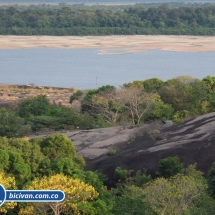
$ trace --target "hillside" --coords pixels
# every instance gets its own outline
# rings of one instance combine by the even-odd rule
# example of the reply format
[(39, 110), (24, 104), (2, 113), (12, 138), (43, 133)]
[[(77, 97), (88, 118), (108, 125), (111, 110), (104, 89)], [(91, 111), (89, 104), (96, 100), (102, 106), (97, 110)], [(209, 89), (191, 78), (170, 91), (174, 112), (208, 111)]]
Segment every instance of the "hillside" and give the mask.
[(214, 145), (215, 137), (215, 113), (210, 113), (191, 120), (182, 125), (180, 125), (162, 129), (160, 134), (141, 136), (137, 137), (131, 144), (121, 144), (122, 149), (119, 150), (116, 155), (110, 157), (104, 156), (99, 157), (87, 162), (87, 169), (98, 170), (112, 177), (116, 166), (120, 166), (121, 168), (138, 170), (144, 168), (148, 170), (152, 175), (156, 172), (159, 160), (169, 156), (179, 155), (181, 161), (186, 165), (197, 163), (197, 168), (206, 173), (207, 173), (211, 165), (215, 160), (214, 151), (215, 153), (215, 143)]
[[(115, 168), (118, 166), (125, 169), (132, 169), (137, 170), (146, 168), (153, 176), (157, 170), (159, 160), (166, 157), (178, 155), (183, 163), (186, 165), (197, 163), (197, 168), (206, 173), (215, 159), (215, 111), (192, 119), (181, 125), (167, 127), (160, 122), (155, 123), (151, 123), (137, 127), (120, 127), (86, 130), (65, 131), (63, 133), (71, 139), (76, 147), (78, 154), (82, 155), (87, 161), (86, 170), (97, 170), (109, 176), (110, 179), (113, 178)], [(107, 154), (112, 152), (112, 156)]]

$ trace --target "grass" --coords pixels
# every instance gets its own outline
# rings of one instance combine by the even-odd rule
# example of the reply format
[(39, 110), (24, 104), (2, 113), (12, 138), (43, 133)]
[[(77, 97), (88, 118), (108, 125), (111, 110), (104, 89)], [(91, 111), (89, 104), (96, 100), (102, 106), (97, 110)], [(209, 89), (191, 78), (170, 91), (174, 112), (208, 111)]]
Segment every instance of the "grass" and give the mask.
[(107, 154), (107, 155), (112, 156), (116, 154), (119, 150), (117, 147), (116, 148), (110, 149)]
[(154, 134), (159, 134), (160, 132), (160, 130), (156, 129), (151, 129), (153, 130), (149, 130), (148, 133), (149, 135)]

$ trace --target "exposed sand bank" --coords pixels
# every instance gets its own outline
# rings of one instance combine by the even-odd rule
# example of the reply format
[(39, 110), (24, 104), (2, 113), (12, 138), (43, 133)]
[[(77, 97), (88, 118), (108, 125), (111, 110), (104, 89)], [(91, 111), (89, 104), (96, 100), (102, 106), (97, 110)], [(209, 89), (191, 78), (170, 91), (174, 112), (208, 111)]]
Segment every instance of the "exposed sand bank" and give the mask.
[(215, 36), (155, 36), (135, 35), (130, 36), (0, 36), (0, 49), (10, 49), (33, 48), (45, 47), (50, 48), (58, 48), (75, 49), (92, 48), (99, 49), (99, 54), (110, 54), (114, 52), (116, 54), (118, 49), (119, 52), (123, 50), (123, 52), (137, 52), (148, 51), (154, 49), (166, 50), (171, 51), (196, 52), (200, 52), (215, 51)]

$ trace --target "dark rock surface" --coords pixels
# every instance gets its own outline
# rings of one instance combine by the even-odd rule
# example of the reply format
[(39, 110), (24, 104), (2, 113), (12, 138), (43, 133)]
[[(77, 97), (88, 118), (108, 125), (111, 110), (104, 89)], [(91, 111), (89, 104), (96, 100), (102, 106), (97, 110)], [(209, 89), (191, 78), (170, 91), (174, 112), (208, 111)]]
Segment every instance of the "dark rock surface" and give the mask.
[[(162, 121), (158, 122), (153, 122), (139, 126), (123, 126), (107, 128), (101, 128), (89, 130), (81, 130), (63, 131), (59, 133), (64, 134), (70, 138), (75, 146), (78, 154), (82, 156), (86, 159), (86, 170), (97, 170), (108, 176), (110, 180), (114, 179), (114, 171), (117, 166), (126, 169), (140, 170), (144, 168), (153, 176), (157, 170), (159, 160), (166, 157), (178, 155), (185, 166), (192, 164), (197, 163), (197, 168), (207, 174), (208, 171), (211, 165), (215, 160), (215, 111), (192, 119), (180, 125), (172, 126), (167, 127)], [(49, 134), (40, 135), (32, 136), (29, 138), (49, 136)], [(115, 150), (115, 154), (111, 156), (107, 153), (111, 150)]]
[(178, 155), (185, 166), (196, 163), (197, 164), (197, 168), (207, 174), (208, 171), (211, 165), (215, 160), (215, 113), (210, 113), (205, 115), (195, 118), (183, 124), (161, 129), (160, 133), (156, 132), (142, 136), (137, 136), (134, 141), (128, 144), (124, 143), (120, 144), (118, 152), (112, 156), (102, 156), (92, 159), (87, 159), (87, 163), (86, 170), (97, 170), (107, 175), (110, 179), (114, 177), (114, 171), (117, 166), (126, 169), (140, 170), (144, 168), (148, 170), (148, 173), (154, 175), (157, 170), (159, 160), (169, 156), (173, 156)]

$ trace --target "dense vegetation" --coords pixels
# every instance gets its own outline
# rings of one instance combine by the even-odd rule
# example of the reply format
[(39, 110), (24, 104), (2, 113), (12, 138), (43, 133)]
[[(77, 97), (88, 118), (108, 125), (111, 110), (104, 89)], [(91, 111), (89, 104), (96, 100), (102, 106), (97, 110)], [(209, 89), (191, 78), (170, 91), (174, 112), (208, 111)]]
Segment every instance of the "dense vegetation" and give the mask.
[[(0, 209), (0, 214), (15, 215), (32, 215), (57, 214), (64, 215), (68, 214), (103, 215), (196, 215), (202, 214), (207, 215), (215, 214), (215, 163), (213, 163), (206, 177), (193, 165), (186, 167), (180, 162), (179, 157), (167, 157), (158, 163), (158, 171), (153, 179), (145, 169), (136, 172), (116, 167), (114, 177), (116, 186), (109, 190), (104, 186), (108, 179), (100, 173), (84, 170), (85, 160), (76, 154), (76, 150), (70, 139), (63, 135), (54, 134), (44, 138), (29, 139), (24, 136), (37, 131), (48, 131), (66, 129), (86, 129), (122, 125), (138, 125), (148, 121), (172, 119), (174, 123), (181, 123), (191, 116), (195, 116), (215, 111), (215, 77), (208, 76), (201, 80), (184, 76), (165, 81), (156, 78), (128, 83), (117, 89), (112, 86), (104, 86), (94, 90), (85, 91), (77, 90), (68, 100), (72, 105), (75, 101), (80, 103), (80, 109), (68, 107), (52, 105), (46, 96), (42, 95), (32, 98), (24, 99), (15, 104), (11, 104), (8, 108), (0, 108), (0, 183), (7, 189), (60, 189), (64, 191), (67, 197), (60, 208), (54, 203), (5, 203)], [(50, 9), (45, 6), (31, 7), (24, 9), (10, 7), (0, 8), (0, 34), (31, 35), (95, 35), (118, 34), (182, 34), (215, 35), (215, 6), (201, 7), (190, 7), (170, 8), (165, 5), (153, 8), (139, 7), (122, 8), (118, 10), (109, 10), (105, 8), (75, 9), (62, 5), (58, 8)]]
[(0, 34), (5, 35), (111, 35), (115, 34), (119, 35), (146, 34), (159, 34), (194, 35), (215, 35), (215, 6), (201, 7), (203, 6), (188, 7), (170, 8), (166, 5), (162, 5), (158, 7), (152, 7), (147, 9), (144, 7), (131, 7), (128, 9), (114, 11), (106, 9), (86, 10), (88, 9), (74, 9), (71, 7), (64, 7), (57, 9), (43, 9), (43, 10), (32, 8), (24, 10), (15, 9), (14, 7), (0, 9)]
[(15, 137), (19, 137), (37, 131), (49, 131), (67, 129), (89, 129), (122, 125), (138, 125), (148, 121), (157, 120), (173, 120), (174, 123), (183, 123), (187, 118), (204, 114), (215, 111), (215, 77), (207, 76), (201, 80), (188, 76), (182, 76), (165, 81), (155, 78), (142, 81), (136, 81), (125, 84), (119, 88), (107, 85), (93, 90), (84, 91), (78, 90), (74, 92), (68, 100), (71, 104), (75, 103), (79, 103), (78, 107), (74, 108), (67, 106), (58, 106), (51, 104), (46, 95), (41, 95), (31, 98), (24, 99), (10, 104), (8, 108), (0, 108), (0, 136)]
[[(61, 9), (65, 7), (66, 7), (77, 10), (94, 10), (92, 11), (103, 9), (108, 10), (114, 12), (125, 10), (127, 10), (130, 8), (138, 8), (140, 7), (145, 9), (158, 7), (164, 4), (164, 3), (160, 2), (151, 2), (128, 4), (102, 4), (93, 2), (91, 5), (88, 0), (88, 4), (84, 3), (80, 3), (76, 2), (77, 3), (67, 1), (67, 3), (58, 1), (54, 4), (54, 0), (49, 4), (46, 0), (43, 4), (42, 1), (41, 1), (36, 4), (35, 5), (36, 1), (35, 1), (30, 4), (22, 4), (26, 1), (22, 0), (20, 4), (18, 0), (16, 5), (14, 0), (0, 0), (0, 2), (1, 2), (5, 3), (0, 5), (0, 8), (7, 9), (9, 9), (11, 6), (19, 10), (26, 10), (31, 9), (42, 10), (47, 9), (45, 10), (53, 9), (51, 10)], [(204, 2), (202, 1), (201, 3), (197, 2), (184, 2), (180, 1), (182, 2), (165, 2), (165, 5), (166, 5), (171, 9), (182, 7), (205, 7), (214, 6), (215, 4), (212, 2)], [(7, 4), (11, 2), (12, 4)], [(28, 1), (30, 0), (25, 0)]]
[(76, 155), (76, 152), (71, 140), (63, 135), (55, 134), (43, 139), (13, 138), (9, 139), (5, 137), (0, 137), (0, 183), (7, 189), (29, 189), (33, 190), (44, 189), (59, 189), (65, 191), (66, 197), (63, 203), (63, 207), (58, 207), (58, 203), (41, 202), (39, 203), (5, 203), (0, 209), (0, 214), (15, 215), (19, 215), (58, 214), (63, 215), (67, 214), (110, 215), (118, 215), (122, 214), (137, 215), (159, 215), (163, 214), (168, 215), (200, 215), (198, 214), (210, 215), (215, 213), (215, 207), (214, 192), (215, 194), (214, 182), (215, 174), (214, 170), (215, 162), (209, 171), (207, 179), (201, 172), (196, 170), (195, 165), (191, 165), (185, 168), (177, 156), (163, 159), (158, 164), (158, 171), (157, 175), (154, 179), (148, 174), (146, 170), (140, 170), (136, 172), (119, 168), (118, 166), (115, 170), (116, 187), (108, 190), (105, 186), (106, 177), (97, 172), (85, 171), (83, 168), (85, 164), (84, 159)]
[[(176, 123), (182, 123), (187, 117), (215, 111), (215, 77), (208, 76), (200, 80), (187, 76), (183, 76), (164, 81), (156, 78), (124, 84), (120, 89), (108, 85), (93, 90), (85, 91), (77, 90), (67, 99), (69, 103), (80, 102), (81, 106), (77, 109), (69, 107), (51, 105), (45, 94), (23, 100), (6, 108), (0, 108), (0, 184), (4, 185), (6, 189), (45, 189), (57, 188), (73, 194), (64, 200), (64, 207), (61, 208), (60, 215), (70, 214), (109, 215), (131, 214), (140, 215), (158, 215), (162, 214), (169, 215), (197, 215), (202, 214), (209, 215), (215, 213), (215, 187), (214, 183), (215, 175), (215, 162), (211, 167), (206, 178), (193, 165), (186, 167), (180, 162), (179, 157), (170, 157), (160, 160), (155, 179), (143, 169), (136, 172), (116, 167), (114, 178), (116, 187), (109, 190), (105, 187), (106, 177), (98, 172), (84, 171), (85, 160), (76, 154), (76, 150), (70, 139), (60, 134), (53, 134), (45, 138), (28, 139), (22, 136), (35, 131), (45, 130), (74, 129), (78, 127), (84, 129), (121, 125), (138, 125), (150, 120), (172, 119)], [(6, 203), (0, 209), (0, 213), (9, 215), (56, 214), (53, 206), (48, 203)]]
[[(105, 188), (100, 174), (82, 170), (85, 164), (84, 158), (76, 155), (76, 151), (70, 139), (69, 139), (63, 135), (52, 135), (44, 139), (36, 139), (28, 140), (28, 138), (13, 138), (9, 139), (4, 137), (0, 137), (0, 184), (4, 185), (6, 189), (41, 189), (45, 187), (48, 189), (60, 189), (64, 190), (66, 194), (70, 192), (70, 198), (68, 194), (64, 203), (65, 207), (61, 208), (61, 214), (65, 214), (69, 209), (69, 213), (79, 214), (81, 212), (85, 212), (88, 214), (101, 214), (101, 209), (108, 212), (103, 214), (109, 214), (111, 207), (107, 206), (108, 201), (107, 198), (111, 195)], [(46, 214), (49, 209), (49, 206), (38, 208), (37, 206), (42, 203), (12, 205), (5, 203), (3, 207), (0, 208), (0, 214), (41, 214)], [(60, 183), (63, 187), (58, 187)]]

